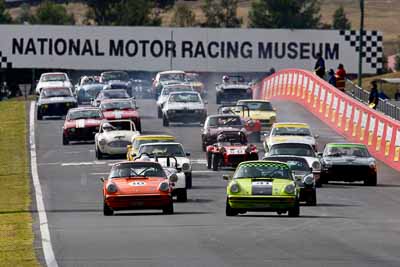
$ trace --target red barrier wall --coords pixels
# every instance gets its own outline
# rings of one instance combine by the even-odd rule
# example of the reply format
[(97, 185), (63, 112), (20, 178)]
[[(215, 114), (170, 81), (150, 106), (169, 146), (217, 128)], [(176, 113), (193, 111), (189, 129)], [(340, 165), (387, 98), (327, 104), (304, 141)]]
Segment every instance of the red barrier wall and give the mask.
[(257, 99), (282, 99), (296, 102), (302, 105), (337, 132), (346, 137), (349, 141), (354, 142), (362, 143), (368, 146), (370, 153), (380, 160), (392, 167), (400, 171), (400, 122), (392, 119), (381, 113), (374, 110), (343, 93), (325, 81), (308, 71), (296, 69), (287, 69), (279, 71), (272, 75), (265, 78), (253, 87), (253, 97)]

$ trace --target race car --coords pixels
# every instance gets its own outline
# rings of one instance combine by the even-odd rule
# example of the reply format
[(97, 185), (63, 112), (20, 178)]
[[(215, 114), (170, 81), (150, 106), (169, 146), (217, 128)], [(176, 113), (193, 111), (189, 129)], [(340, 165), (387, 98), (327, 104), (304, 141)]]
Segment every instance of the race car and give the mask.
[(90, 76), (84, 75), (86, 76), (81, 76), (78, 81), (76, 85), (75, 86), (75, 91), (80, 87), (85, 85), (92, 84), (98, 84), (99, 82), (99, 77), (97, 76)]
[(178, 180), (175, 173), (168, 177), (160, 164), (156, 162), (140, 160), (132, 162), (130, 161), (117, 163), (112, 166), (110, 173), (107, 179), (101, 178), (103, 185), (102, 191), (103, 207), (103, 214), (106, 216), (112, 216), (115, 211), (126, 210), (161, 209), (164, 214), (173, 214), (174, 211), (172, 195), (172, 184)]
[(114, 89), (124, 89), (131, 97), (133, 96), (132, 91), (131, 83), (129, 82), (122, 81), (118, 80), (111, 80), (105, 85), (104, 85), (103, 89), (107, 90)]
[(162, 118), (162, 110), (164, 105), (168, 98), (170, 93), (175, 92), (193, 92), (193, 91), (192, 87), (182, 84), (178, 84), (174, 85), (164, 86), (162, 90), (161, 91), (160, 95), (157, 100), (157, 110), (158, 118)]
[(153, 95), (156, 100), (160, 94), (163, 87), (167, 85), (179, 84), (186, 83), (186, 74), (184, 71), (176, 70), (171, 70), (169, 71), (165, 71), (157, 73), (152, 83)]
[(186, 72), (186, 80), (189, 86), (195, 91), (197, 91), (204, 99), (207, 95), (207, 92), (205, 88), (204, 83), (200, 81), (200, 77), (198, 73)]
[(205, 104), (201, 98), (200, 94), (196, 92), (172, 92), (163, 106), (162, 112), (163, 126), (168, 127), (170, 123), (198, 123), (203, 124), (206, 118), (207, 114)]
[(206, 153), (207, 164), (207, 168), (216, 171), (221, 167), (235, 167), (241, 162), (251, 160), (258, 160), (258, 151), (256, 145), (248, 144), (246, 136), (243, 132), (237, 130), (235, 131), (224, 131), (219, 134), (217, 138), (217, 143), (207, 146)]
[(129, 83), (128, 82), (130, 81), (129, 76), (125, 71), (108, 71), (100, 73), (100, 77), (99, 82), (105, 84), (106, 84), (110, 81), (120, 81)]
[(91, 83), (80, 86), (77, 87), (75, 92), (77, 97), (78, 104), (83, 105), (90, 105), (92, 100), (96, 97), (98, 93), (102, 90), (104, 85), (99, 83)]
[(304, 143), (310, 144), (316, 152), (317, 148), (317, 141), (315, 140), (320, 137), (317, 135), (313, 135), (311, 129), (309, 125), (305, 123), (289, 122), (282, 122), (280, 123), (274, 123), (270, 132), (265, 134), (265, 139), (263, 144), (265, 151), (268, 151), (272, 145), (279, 143), (290, 142), (294, 142), (298, 141)]
[(66, 87), (54, 87), (52, 88), (44, 88), (41, 90), (39, 98), (37, 102), (37, 120), (42, 120), (46, 116), (62, 116), (66, 115), (69, 109), (72, 108), (77, 107), (77, 101), (72, 92), (70, 88)]
[(104, 120), (100, 125), (99, 131), (95, 136), (95, 151), (96, 159), (102, 159), (106, 156), (119, 155), (125, 155), (127, 152), (127, 147), (134, 136), (140, 135), (140, 132), (136, 130), (135, 125), (131, 120), (118, 120), (108, 121)]
[(270, 101), (264, 100), (254, 100), (249, 99), (245, 100), (239, 100), (236, 105), (244, 105), (248, 107), (249, 109), (249, 114), (244, 113), (244, 117), (259, 121), (261, 123), (262, 129), (263, 130), (265, 130), (271, 128), (272, 124), (276, 122), (276, 111), (272, 106)]
[(123, 89), (112, 89), (104, 90), (105, 89), (101, 90), (91, 102), (93, 106), (98, 107), (103, 100), (110, 99), (131, 99), (131, 98), (127, 92)]
[(137, 131), (141, 132), (141, 122), (140, 115), (137, 108), (136, 103), (133, 99), (107, 99), (102, 101), (99, 108), (102, 112), (105, 119), (110, 120), (128, 119), (134, 122)]
[(70, 109), (66, 117), (63, 127), (63, 134), (62, 139), (63, 145), (68, 145), (72, 141), (94, 141), (94, 136), (99, 130), (101, 121), (104, 119), (102, 114), (99, 109), (91, 107), (80, 107), (76, 108)]
[(287, 212), (289, 217), (297, 217), (300, 215), (299, 194), (299, 189), (292, 175), (291, 169), (286, 163), (271, 161), (247, 161), (239, 164), (232, 178), (225, 175), (223, 176), (224, 180), (228, 180), (226, 206), (226, 216), (234, 216), (239, 214), (243, 214), (249, 211), (261, 211), (276, 212), (280, 215)]
[(174, 156), (178, 160), (178, 164), (177, 168), (182, 171), (185, 175), (186, 179), (186, 184), (187, 188), (192, 188), (192, 167), (191, 162), (189, 157), (191, 153), (185, 153), (183, 147), (180, 143), (166, 142), (163, 143), (149, 143), (140, 145), (138, 153), (141, 154), (148, 153), (146, 154), (157, 156)]
[(58, 72), (51, 72), (49, 73), (45, 73), (41, 74), (40, 78), (36, 86), (35, 90), (37, 95), (41, 95), (40, 94), (43, 88), (68, 88), (73, 91), (73, 86), (67, 74), (68, 73)]
[(178, 161), (175, 157), (171, 156), (156, 156), (145, 153), (138, 156), (134, 158), (134, 161), (141, 160), (145, 157), (149, 158), (149, 160), (157, 162), (161, 164), (167, 176), (171, 176), (171, 175), (176, 173), (177, 181), (172, 184), (172, 196), (176, 196), (178, 202), (187, 202), (187, 197), (186, 178), (184, 173), (178, 167)]
[(377, 169), (376, 160), (372, 157), (367, 148), (364, 144), (352, 143), (327, 143), (322, 154), (320, 154), (322, 163), (321, 183), (327, 183), (330, 181), (341, 181), (348, 182), (363, 181), (366, 186), (377, 186)]
[(150, 82), (146, 80), (140, 79), (131, 79), (132, 93), (135, 97), (139, 98), (152, 98), (153, 94), (152, 93), (152, 86)]
[(312, 167), (305, 158), (297, 156), (271, 156), (263, 158), (263, 160), (283, 162), (289, 165), (292, 171), (294, 177), (297, 184), (300, 189), (299, 196), (299, 201), (305, 203), (310, 206), (317, 206), (316, 185), (316, 181), (318, 181), (320, 176), (320, 171), (314, 171)]
[(225, 75), (221, 84), (216, 83), (216, 104), (220, 104), (223, 102), (235, 103), (239, 100), (244, 99), (252, 99), (252, 92), (251, 88), (248, 83), (247, 84), (242, 76), (229, 76)]
[(139, 135), (133, 137), (130, 145), (127, 146), (127, 160), (128, 160), (132, 161), (137, 155), (138, 157), (138, 152), (140, 145), (149, 143), (166, 142), (175, 142), (176, 140), (174, 136), (168, 135)]

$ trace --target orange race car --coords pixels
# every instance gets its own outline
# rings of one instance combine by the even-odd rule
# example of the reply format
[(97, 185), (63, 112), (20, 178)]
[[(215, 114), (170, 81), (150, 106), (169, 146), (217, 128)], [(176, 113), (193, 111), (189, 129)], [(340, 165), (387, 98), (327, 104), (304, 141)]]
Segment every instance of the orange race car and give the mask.
[(144, 159), (135, 162), (127, 161), (114, 164), (107, 179), (102, 178), (103, 186), (103, 200), (104, 198), (103, 212), (105, 216), (110, 216), (114, 214), (114, 211), (125, 210), (148, 209), (162, 209), (164, 214), (173, 214), (173, 210), (172, 189), (173, 183), (177, 181), (177, 174), (171, 174), (168, 178), (161, 165), (157, 162), (148, 161)]

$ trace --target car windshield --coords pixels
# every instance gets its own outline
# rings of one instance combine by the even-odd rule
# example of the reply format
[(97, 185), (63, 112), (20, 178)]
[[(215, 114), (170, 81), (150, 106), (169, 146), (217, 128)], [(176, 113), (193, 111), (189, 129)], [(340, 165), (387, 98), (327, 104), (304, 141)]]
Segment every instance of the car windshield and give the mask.
[(202, 102), (197, 94), (187, 93), (180, 93), (178, 94), (174, 94), (170, 95), (169, 100), (169, 102), (173, 102), (186, 103), (190, 102), (191, 103), (197, 103)]
[(168, 96), (170, 93), (175, 92), (182, 92), (193, 91), (191, 87), (168, 87), (163, 89), (161, 94), (165, 96)]
[(333, 157), (349, 156), (365, 158), (370, 156), (370, 155), (366, 147), (362, 146), (342, 145), (336, 145), (332, 146), (327, 146), (324, 152), (324, 156)]
[(130, 131), (133, 129), (131, 121), (105, 121), (107, 122), (103, 122), (101, 127), (104, 132), (117, 131)]
[(103, 111), (118, 110), (126, 110), (133, 109), (135, 108), (132, 102), (130, 101), (115, 101), (111, 102), (107, 102), (103, 103), (100, 105), (100, 109)]
[(315, 157), (315, 153), (313, 149), (310, 145), (305, 144), (287, 143), (281, 143), (283, 144), (279, 144), (273, 145), (269, 153), (269, 155), (291, 155), (296, 156), (311, 157)]
[(161, 74), (160, 77), (160, 81), (171, 81), (169, 80), (180, 81), (185, 82), (186, 78), (186, 75), (183, 73), (169, 73), (167, 74)]
[(139, 150), (139, 154), (140, 154), (144, 153), (157, 155), (162, 156), (168, 156), (185, 157), (185, 154), (181, 145), (179, 144), (156, 144), (152, 145), (145, 145), (141, 146)]
[(93, 110), (80, 110), (70, 111), (68, 114), (68, 120), (88, 119), (98, 119), (102, 118), (102, 116), (99, 110), (91, 109)]
[(151, 83), (149, 81), (145, 80), (133, 80), (132, 83), (133, 86), (140, 86), (147, 87), (151, 86)]
[(122, 99), (129, 98), (129, 96), (125, 90), (108, 90), (103, 92), (104, 99), (115, 99), (119, 98)]
[(186, 76), (186, 80), (189, 82), (199, 82), (199, 75), (194, 73), (187, 73)]
[(82, 99), (86, 99), (91, 100), (89, 99), (95, 98), (96, 95), (103, 89), (103, 85), (99, 84), (95, 85), (92, 85), (83, 87), (83, 88), (78, 91), (78, 97)]
[(135, 139), (132, 146), (133, 146), (133, 148), (137, 149), (141, 146), (140, 145), (144, 144), (153, 143), (159, 143), (169, 141), (175, 141), (172, 138), (170, 139), (147, 139), (141, 140)]
[(271, 103), (267, 102), (253, 102), (239, 101), (238, 104), (240, 105), (244, 105), (249, 106), (247, 107), (251, 110), (270, 111), (273, 111), (273, 107), (272, 107)]
[(222, 117), (211, 117), (209, 120), (208, 125), (211, 127), (221, 127), (238, 126), (242, 126), (243, 124), (239, 116), (226, 116)]
[(283, 179), (292, 180), (291, 171), (288, 165), (280, 163), (272, 162), (250, 162), (245, 164), (241, 164), (236, 171), (232, 179), (249, 178), (276, 178)]
[(107, 87), (110, 89), (128, 89), (128, 85), (124, 83), (110, 83)]
[(42, 98), (62, 97), (68, 97), (73, 96), (68, 88), (46, 88), (42, 90), (41, 95)]
[(272, 136), (311, 136), (311, 132), (310, 132), (309, 128), (303, 127), (296, 127), (292, 126), (282, 127), (278, 126), (280, 127), (275, 127), (272, 132)]
[(62, 82), (66, 81), (66, 76), (63, 74), (48, 74), (43, 76), (41, 81), (46, 82), (60, 81)]
[(110, 179), (121, 178), (154, 177), (162, 177), (166, 178), (166, 174), (160, 165), (156, 163), (148, 162), (135, 162), (131, 163), (127, 163), (114, 165), (111, 170), (109, 177)]
[(310, 168), (306, 160), (302, 158), (281, 157), (280, 157), (271, 157), (267, 159), (281, 162), (286, 162), (284, 163), (288, 164), (292, 171), (302, 171), (309, 172), (310, 170)]
[(112, 80), (128, 81), (129, 79), (129, 77), (127, 73), (126, 72), (114, 71), (116, 72), (112, 71), (114, 72), (108, 72), (102, 73), (102, 80), (105, 82)]

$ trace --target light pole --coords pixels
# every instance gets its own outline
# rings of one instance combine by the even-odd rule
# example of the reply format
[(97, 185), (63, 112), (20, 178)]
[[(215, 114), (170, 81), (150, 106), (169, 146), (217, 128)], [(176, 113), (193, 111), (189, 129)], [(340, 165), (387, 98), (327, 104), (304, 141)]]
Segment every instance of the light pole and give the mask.
[(361, 87), (362, 83), (362, 58), (363, 44), (364, 26), (364, 0), (360, 0), (360, 23), (359, 42), (359, 55), (358, 78), (358, 86)]

